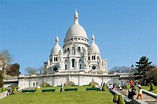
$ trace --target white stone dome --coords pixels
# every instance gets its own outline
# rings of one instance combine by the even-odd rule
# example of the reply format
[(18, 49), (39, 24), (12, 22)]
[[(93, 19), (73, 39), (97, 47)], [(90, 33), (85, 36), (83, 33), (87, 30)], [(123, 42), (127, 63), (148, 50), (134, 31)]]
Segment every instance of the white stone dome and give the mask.
[(74, 16), (74, 24), (67, 30), (66, 35), (64, 41), (64, 46), (63, 47), (68, 44), (70, 44), (77, 41), (78, 42), (85, 44), (89, 45), (88, 44), (88, 40), (86, 32), (83, 27), (79, 24), (78, 19), (78, 15), (77, 11), (75, 11)]
[(86, 32), (85, 31), (83, 27), (77, 23), (74, 23), (68, 30), (66, 34), (65, 40), (68, 39), (70, 39), (76, 36), (78, 37), (82, 37), (87, 38)]
[(56, 54), (63, 53), (62, 49), (59, 45), (58, 42), (59, 40), (57, 36), (56, 38), (56, 43), (52, 49), (51, 52), (52, 54)]
[(92, 42), (89, 48), (89, 52), (92, 53), (96, 53), (100, 54), (99, 48), (98, 47), (95, 43), (94, 40), (94, 36), (92, 36)]

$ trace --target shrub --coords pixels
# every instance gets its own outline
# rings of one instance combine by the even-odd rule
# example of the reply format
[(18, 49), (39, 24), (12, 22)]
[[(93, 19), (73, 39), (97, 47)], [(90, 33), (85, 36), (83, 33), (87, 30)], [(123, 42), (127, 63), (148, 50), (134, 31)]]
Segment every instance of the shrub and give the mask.
[(40, 89), (37, 87), (35, 87), (35, 91), (38, 91)]
[(130, 85), (129, 84), (125, 84), (125, 89), (129, 89), (130, 87)]
[(1, 91), (3, 92), (7, 90), (7, 88), (2, 88)]
[(41, 87), (50, 87), (50, 84), (49, 84), (45, 82), (44, 81), (41, 85)]
[(64, 85), (68, 86), (75, 85), (75, 83), (71, 81), (68, 81), (64, 83), (66, 84)]
[(124, 97), (123, 99), (122, 95), (118, 95), (118, 100), (117, 104), (125, 104)]
[(102, 91), (107, 91), (106, 84), (104, 87), (103, 85)]
[(14, 87), (13, 90), (12, 94), (16, 94), (17, 92), (16, 87)]
[(99, 86), (99, 84), (97, 82), (93, 81), (89, 83), (89, 87), (90, 86), (96, 85)]
[(116, 94), (114, 94), (113, 98), (113, 102), (118, 102), (118, 95)]
[(150, 86), (150, 91), (155, 90), (155, 87), (153, 83), (151, 83)]

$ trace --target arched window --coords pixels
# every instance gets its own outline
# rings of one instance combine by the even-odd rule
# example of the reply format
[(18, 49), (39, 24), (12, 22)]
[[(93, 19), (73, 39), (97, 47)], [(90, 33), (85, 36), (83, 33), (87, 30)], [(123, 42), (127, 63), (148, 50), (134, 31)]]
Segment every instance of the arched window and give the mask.
[(72, 59), (72, 67), (74, 67), (75, 59)]
[(50, 58), (50, 62), (52, 62), (52, 58)]
[(65, 70), (67, 70), (67, 65), (65, 63)]
[(79, 69), (81, 69), (81, 64), (80, 62)]

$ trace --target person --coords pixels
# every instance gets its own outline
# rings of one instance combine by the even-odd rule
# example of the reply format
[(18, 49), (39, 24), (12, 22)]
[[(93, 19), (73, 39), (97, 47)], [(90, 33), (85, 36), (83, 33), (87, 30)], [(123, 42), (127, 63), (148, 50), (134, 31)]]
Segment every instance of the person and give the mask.
[(11, 94), (11, 90), (9, 85), (7, 91), (7, 96)]
[(123, 81), (121, 82), (122, 90), (124, 90), (125, 84)]
[(61, 93), (63, 89), (63, 84), (61, 82), (60, 91)]
[(138, 87), (138, 93), (136, 98), (137, 100), (140, 96), (141, 101), (142, 99), (142, 88), (140, 84)]
[(134, 84), (133, 80), (130, 80), (130, 83), (129, 81), (130, 85), (134, 85)]
[(131, 85), (129, 90), (128, 91), (128, 98), (133, 100), (134, 99), (134, 95), (136, 95), (136, 88), (135, 90), (134, 85)]

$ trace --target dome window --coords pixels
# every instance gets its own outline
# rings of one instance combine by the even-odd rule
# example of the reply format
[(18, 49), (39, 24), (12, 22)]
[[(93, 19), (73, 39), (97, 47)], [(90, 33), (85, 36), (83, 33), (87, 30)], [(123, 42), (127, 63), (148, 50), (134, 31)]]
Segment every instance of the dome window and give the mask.
[(52, 58), (50, 58), (50, 62), (52, 62)]
[(78, 51), (81, 51), (81, 49), (82, 48), (78, 47)]
[(64, 52), (66, 53), (66, 48)]
[(88, 57), (88, 60), (90, 60), (90, 57)]
[(54, 61), (58, 61), (58, 58), (56, 57), (54, 57)]
[(92, 60), (95, 60), (95, 56), (92, 56)]

